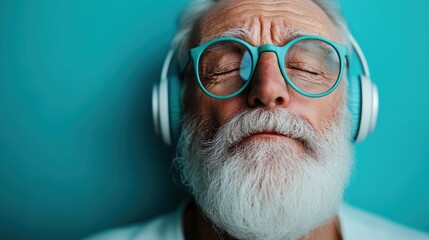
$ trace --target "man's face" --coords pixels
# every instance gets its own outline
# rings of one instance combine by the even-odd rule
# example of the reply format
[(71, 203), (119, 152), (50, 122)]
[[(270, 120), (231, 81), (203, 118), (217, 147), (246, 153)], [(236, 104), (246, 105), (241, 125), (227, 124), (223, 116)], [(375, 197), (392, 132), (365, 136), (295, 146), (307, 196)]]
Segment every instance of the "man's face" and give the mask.
[[(218, 227), (239, 239), (295, 239), (306, 234), (316, 227), (332, 219), (341, 204), (343, 190), (348, 179), (351, 162), (350, 127), (344, 101), (345, 88), (343, 82), (333, 93), (321, 98), (310, 98), (297, 93), (287, 84), (280, 71), (276, 55), (271, 52), (265, 52), (260, 55), (259, 61), (249, 85), (240, 95), (224, 100), (215, 99), (205, 95), (198, 87), (194, 76), (185, 79), (185, 117), (183, 131), (178, 147), (179, 154), (176, 163), (180, 170), (182, 179), (190, 190), (203, 213)], [(220, 1), (201, 19), (195, 31), (197, 45), (231, 32), (240, 32), (242, 39), (255, 46), (270, 44), (282, 46), (289, 42), (295, 33), (304, 33), (321, 36), (341, 44), (340, 37), (335, 27), (323, 11), (310, 0), (262, 1), (244, 1)]]
[[(245, 27), (249, 30), (244, 34), (243, 39), (252, 45), (257, 46), (266, 44), (285, 45), (290, 40), (290, 33), (303, 32), (310, 34), (322, 36), (339, 43), (341, 42), (338, 32), (333, 24), (327, 16), (316, 4), (309, 0), (263, 1), (245, 1), (221, 1), (201, 19), (199, 27), (196, 31), (198, 36), (196, 42), (200, 44), (220, 36), (232, 29), (239, 29)], [(221, 126), (239, 111), (261, 107), (276, 108), (276, 107), (287, 108), (290, 112), (303, 117), (318, 131), (327, 126), (334, 118), (335, 109), (341, 108), (344, 91), (343, 80), (337, 90), (325, 97), (319, 98), (309, 98), (298, 93), (288, 86), (280, 71), (275, 53), (266, 52), (261, 54), (258, 64), (250, 84), (244, 92), (236, 97), (224, 100), (216, 100), (204, 94), (197, 86), (194, 77), (187, 82), (187, 89), (185, 101), (185, 106), (189, 113), (194, 114), (210, 116), (216, 128)], [(277, 135), (260, 134), (251, 137), (260, 140), (271, 138), (285, 138)], [(293, 142), (290, 138), (282, 140)]]

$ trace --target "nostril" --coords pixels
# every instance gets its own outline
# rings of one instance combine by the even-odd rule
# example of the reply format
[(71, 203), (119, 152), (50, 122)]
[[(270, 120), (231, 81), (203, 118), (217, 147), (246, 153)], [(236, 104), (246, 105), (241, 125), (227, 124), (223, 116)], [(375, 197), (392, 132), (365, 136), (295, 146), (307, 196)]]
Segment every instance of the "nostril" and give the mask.
[(257, 107), (263, 105), (262, 101), (258, 98), (256, 98), (255, 97), (254, 102), (255, 107)]
[(278, 97), (271, 101), (271, 105), (268, 101), (267, 103), (263, 102), (260, 98), (254, 98), (253, 101), (253, 107), (259, 107), (265, 105), (273, 107), (274, 106), (278, 106), (283, 104), (284, 102), (284, 98), (280, 97)]
[(283, 98), (281, 97), (277, 97), (275, 100), (275, 104), (277, 105), (281, 105), (283, 102)]

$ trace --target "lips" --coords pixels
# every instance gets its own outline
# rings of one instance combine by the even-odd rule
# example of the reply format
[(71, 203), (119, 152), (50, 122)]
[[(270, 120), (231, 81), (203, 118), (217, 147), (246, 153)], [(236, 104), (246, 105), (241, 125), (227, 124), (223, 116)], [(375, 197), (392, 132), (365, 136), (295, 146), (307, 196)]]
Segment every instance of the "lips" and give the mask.
[(284, 134), (278, 132), (272, 131), (263, 131), (259, 132), (253, 133), (241, 139), (241, 141), (242, 141), (248, 138), (254, 137), (260, 135), (267, 135), (267, 137), (282, 137), (293, 138), (290, 135)]
[(291, 135), (287, 134), (283, 134), (276, 131), (257, 131), (259, 132), (254, 132), (242, 137), (242, 138), (237, 141), (234, 142), (231, 147), (230, 150), (234, 150), (238, 148), (240, 146), (250, 141), (254, 141), (255, 140), (257, 141), (272, 140), (272, 139), (280, 141), (288, 139), (291, 140), (295, 140), (302, 144), (304, 144), (303, 140), (298, 138), (292, 137)]

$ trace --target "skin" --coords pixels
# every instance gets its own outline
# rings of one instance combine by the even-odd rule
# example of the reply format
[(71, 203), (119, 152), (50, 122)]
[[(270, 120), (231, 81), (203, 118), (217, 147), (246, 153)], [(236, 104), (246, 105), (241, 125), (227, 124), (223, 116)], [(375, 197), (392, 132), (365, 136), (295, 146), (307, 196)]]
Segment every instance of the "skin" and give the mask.
[[(190, 70), (185, 83), (185, 97), (184, 102), (185, 112), (195, 115), (211, 117), (215, 129), (223, 125), (236, 113), (243, 110), (261, 107), (270, 108), (286, 108), (291, 112), (301, 116), (311, 124), (315, 130), (320, 132), (337, 117), (337, 111), (343, 105), (344, 81), (342, 81), (336, 90), (327, 96), (320, 98), (312, 98), (306, 97), (294, 91), (291, 87), (287, 85), (280, 71), (275, 54), (271, 52), (261, 53), (258, 64), (250, 84), (239, 96), (224, 100), (214, 99), (204, 94), (199, 88)], [(298, 30), (325, 37), (338, 43), (343, 43), (337, 29), (327, 15), (314, 3), (310, 0), (287, 0), (269, 1), (241, 0), (239, 1), (220, 1), (200, 20), (193, 33), (193, 38), (195, 46), (217, 37), (232, 28), (246, 26), (250, 29), (250, 34), (243, 39), (256, 47), (266, 44), (285, 45), (289, 40), (285, 30)], [(218, 239), (219, 234), (214, 232), (212, 224), (204, 218), (196, 205), (192, 203), (185, 212), (184, 225), (186, 239)], [(338, 218), (312, 231), (306, 239), (341, 239), (338, 227)], [(271, 134), (259, 134), (249, 137), (253, 140), (265, 140), (269, 138), (280, 138), (293, 144), (298, 144), (296, 140), (279, 135)], [(221, 234), (223, 239), (233, 239), (226, 234)]]

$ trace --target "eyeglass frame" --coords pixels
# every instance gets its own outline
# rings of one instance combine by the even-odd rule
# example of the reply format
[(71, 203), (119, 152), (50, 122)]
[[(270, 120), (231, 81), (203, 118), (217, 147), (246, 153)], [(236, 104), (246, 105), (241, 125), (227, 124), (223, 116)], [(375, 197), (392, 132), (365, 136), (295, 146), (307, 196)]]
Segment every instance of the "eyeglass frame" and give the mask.
[[(191, 60), (192, 60), (195, 74), (200, 89), (207, 95), (216, 99), (226, 99), (234, 97), (240, 94), (250, 83), (252, 79), (261, 53), (266, 52), (273, 52), (276, 54), (279, 67), (283, 77), (288, 85), (292, 87), (292, 89), (304, 96), (312, 98), (318, 98), (326, 96), (333, 92), (337, 88), (341, 81), (344, 70), (345, 63), (348, 59), (348, 50), (347, 46), (337, 43), (323, 37), (314, 35), (306, 35), (294, 39), (283, 46), (277, 46), (272, 44), (268, 44), (259, 46), (254, 46), (243, 40), (238, 38), (228, 37), (222, 37), (213, 39), (203, 44), (189, 50), (188, 55), (186, 55), (182, 69), (182, 73), (184, 72)], [(324, 92), (315, 94), (306, 92), (298, 88), (289, 78), (286, 72), (284, 62), (279, 59), (284, 59), (289, 48), (295, 44), (304, 40), (319, 40), (333, 47), (339, 57), (340, 65), (340, 71), (334, 85)], [(238, 43), (244, 46), (249, 52), (252, 59), (252, 67), (249, 79), (239, 90), (227, 95), (216, 95), (208, 91), (203, 85), (200, 78), (198, 69), (199, 67), (199, 61), (202, 54), (207, 48), (214, 44), (223, 41), (230, 41)]]

